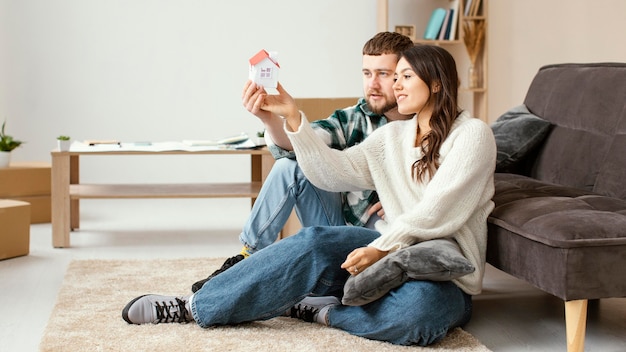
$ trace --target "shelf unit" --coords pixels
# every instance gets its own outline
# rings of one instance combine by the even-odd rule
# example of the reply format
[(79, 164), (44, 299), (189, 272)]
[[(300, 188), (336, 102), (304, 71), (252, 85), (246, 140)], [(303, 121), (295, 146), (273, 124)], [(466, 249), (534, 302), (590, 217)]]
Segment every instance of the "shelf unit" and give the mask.
[[(481, 1), (476, 16), (465, 16), (465, 6), (469, 0), (459, 0), (459, 13), (457, 27), (457, 34), (455, 40), (429, 40), (421, 39), (431, 14), (436, 7), (448, 9), (454, 0), (377, 0), (377, 31), (395, 31), (396, 26), (410, 27), (414, 25), (415, 43), (436, 45), (444, 47), (453, 55), (457, 63), (457, 68), (461, 83), (459, 91), (459, 99), (461, 107), (470, 111), (472, 115), (488, 123), (487, 97), (488, 67), (487, 55), (488, 53), (487, 40), (488, 0), (470, 0), (475, 1)], [(464, 41), (465, 33), (464, 28), (466, 23), (473, 26), (479, 23), (484, 24), (485, 32), (482, 47), (477, 56), (475, 67), (478, 71), (478, 87), (468, 87), (471, 62)], [(415, 15), (411, 16), (412, 10)]]

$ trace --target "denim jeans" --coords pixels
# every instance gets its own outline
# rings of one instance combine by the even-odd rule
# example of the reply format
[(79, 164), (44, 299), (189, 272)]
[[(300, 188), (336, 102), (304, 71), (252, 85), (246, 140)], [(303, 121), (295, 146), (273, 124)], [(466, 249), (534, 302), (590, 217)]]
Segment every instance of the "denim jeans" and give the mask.
[(345, 225), (342, 209), (342, 201), (340, 193), (324, 191), (312, 185), (301, 170), (296, 161), (288, 158), (281, 158), (276, 161), (266, 179), (240, 236), (241, 243), (253, 253), (274, 243), (294, 208), (303, 227), (316, 226), (328, 226)]
[[(362, 227), (344, 226), (304, 228), (296, 234), (273, 244), (249, 257), (206, 283), (192, 298), (191, 307), (193, 318), (202, 327), (236, 324), (251, 321), (268, 319), (282, 315), (295, 304), (308, 295), (321, 296), (331, 295), (341, 298), (344, 284), (350, 274), (339, 267), (352, 250), (365, 246), (381, 235), (374, 230)], [(355, 335), (402, 345), (429, 345), (442, 339), (451, 328), (464, 325), (471, 317), (471, 298), (451, 282), (409, 281), (378, 300), (363, 306), (336, 306), (329, 310), (329, 325)]]

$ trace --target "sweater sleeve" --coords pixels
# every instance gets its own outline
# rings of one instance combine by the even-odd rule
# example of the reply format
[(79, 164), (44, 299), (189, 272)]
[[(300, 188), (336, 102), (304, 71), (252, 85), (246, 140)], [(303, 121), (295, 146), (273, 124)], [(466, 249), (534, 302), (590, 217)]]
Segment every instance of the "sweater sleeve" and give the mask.
[[(371, 117), (376, 119), (376, 127), (380, 126), (381, 120), (377, 115), (369, 116), (364, 109), (366, 103), (364, 98), (360, 98), (356, 105), (336, 110), (329, 117), (310, 122), (311, 126), (317, 135), (331, 148), (341, 150), (361, 141), (366, 137)], [(276, 159), (285, 157), (294, 159), (295, 155), (294, 151), (286, 150), (276, 145), (269, 134), (266, 134), (265, 139), (269, 150)]]
[[(343, 145), (333, 145), (333, 140), (337, 140), (344, 141), (344, 133), (341, 129), (335, 112), (325, 120), (318, 120), (310, 123), (311, 127), (325, 144), (336, 149), (341, 149), (345, 148), (345, 141)], [(266, 144), (270, 152), (275, 159), (285, 158), (295, 159), (296, 157), (294, 151), (284, 149), (275, 144), (271, 137), (268, 133), (265, 137)], [(324, 129), (322, 121), (326, 121)], [(303, 113), (303, 119), (306, 119)]]
[(298, 163), (308, 178), (315, 186), (325, 190), (334, 192), (349, 191), (372, 190), (374, 186), (364, 153), (358, 145), (344, 150), (338, 150), (332, 149), (320, 138), (306, 121), (306, 116), (302, 113), (301, 123), (297, 131), (289, 131), (286, 127), (285, 130), (292, 143), (295, 152), (298, 157)]

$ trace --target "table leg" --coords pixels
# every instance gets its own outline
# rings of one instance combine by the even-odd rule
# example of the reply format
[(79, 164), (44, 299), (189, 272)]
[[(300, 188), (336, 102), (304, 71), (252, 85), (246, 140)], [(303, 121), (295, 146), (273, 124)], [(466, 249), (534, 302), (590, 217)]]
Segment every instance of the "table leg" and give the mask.
[[(266, 154), (260, 155), (254, 154), (250, 156), (251, 158), (251, 182), (259, 182), (264, 183), (275, 161), (275, 160), (271, 154)], [(253, 206), (256, 198), (252, 198), (251, 202), (251, 206)]]
[(261, 160), (262, 167), (261, 165), (261, 182), (265, 182), (266, 178), (274, 164), (275, 160), (273, 156), (270, 154), (265, 154), (261, 155), (262, 162)]
[[(250, 155), (251, 169), (250, 167), (251, 172), (250, 179), (251, 182), (258, 182), (262, 180), (262, 167), (263, 169), (262, 161), (263, 161), (261, 155)], [(256, 197), (252, 197), (254, 198), (251, 198), (251, 207), (253, 206), (256, 200)]]
[[(80, 227), (80, 212), (79, 199), (70, 199), (70, 225), (72, 231)], [(70, 163), (69, 168), (70, 172), (69, 181), (70, 185), (79, 184), (79, 155), (72, 155), (70, 158)]]
[(70, 247), (70, 194), (69, 190), (70, 182), (70, 155), (67, 153), (58, 153), (54, 152), (52, 156), (51, 183), (51, 201), (52, 243), (54, 248)]

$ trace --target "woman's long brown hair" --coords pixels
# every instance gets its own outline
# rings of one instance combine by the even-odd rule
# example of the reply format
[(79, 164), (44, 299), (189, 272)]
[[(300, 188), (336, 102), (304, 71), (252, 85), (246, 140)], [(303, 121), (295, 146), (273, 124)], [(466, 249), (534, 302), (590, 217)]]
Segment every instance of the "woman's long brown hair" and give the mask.
[[(429, 122), (431, 130), (418, 142), (424, 153), (423, 157), (413, 163), (412, 168), (413, 177), (423, 181), (427, 173), (432, 178), (439, 166), (439, 151), (443, 142), (449, 134), (452, 126), (459, 113), (458, 100), (458, 94), (459, 80), (455, 61), (449, 52), (439, 46), (425, 45), (417, 45), (401, 53), (418, 77), (423, 80), (431, 90), (429, 100), (434, 102), (432, 115)], [(434, 86), (439, 86), (438, 92), (433, 92)]]

